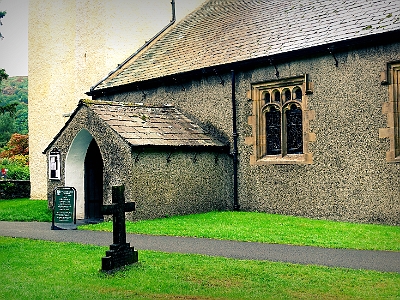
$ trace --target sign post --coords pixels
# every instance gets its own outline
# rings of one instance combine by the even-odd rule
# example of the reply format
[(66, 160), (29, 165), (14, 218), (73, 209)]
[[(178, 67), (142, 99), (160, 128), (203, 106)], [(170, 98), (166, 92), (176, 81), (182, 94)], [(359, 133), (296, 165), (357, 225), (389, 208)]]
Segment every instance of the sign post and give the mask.
[(52, 225), (51, 230), (71, 229), (76, 229), (76, 189), (72, 187), (58, 187), (54, 190), (53, 197), (53, 206)]

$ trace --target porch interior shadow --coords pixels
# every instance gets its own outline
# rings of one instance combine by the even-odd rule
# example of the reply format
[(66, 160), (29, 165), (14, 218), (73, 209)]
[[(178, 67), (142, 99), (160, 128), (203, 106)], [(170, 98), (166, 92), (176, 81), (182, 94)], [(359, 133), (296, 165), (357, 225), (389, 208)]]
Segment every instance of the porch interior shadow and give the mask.
[(103, 163), (101, 155), (100, 150), (95, 140), (93, 139), (90, 144), (87, 151), (84, 164), (85, 170), (85, 219), (89, 219), (96, 220), (103, 219), (103, 215), (101, 213), (101, 207), (103, 203)]

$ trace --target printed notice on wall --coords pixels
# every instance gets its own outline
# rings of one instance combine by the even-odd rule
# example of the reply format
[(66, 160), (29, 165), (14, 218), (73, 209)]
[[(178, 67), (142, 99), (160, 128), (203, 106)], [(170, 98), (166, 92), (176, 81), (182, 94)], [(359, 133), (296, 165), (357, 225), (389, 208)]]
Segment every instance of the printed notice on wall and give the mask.
[(53, 222), (52, 229), (76, 229), (76, 226), (73, 226), (73, 228), (62, 226), (66, 228), (61, 228), (60, 225), (55, 226), (54, 223), (61, 224), (76, 224), (75, 212), (76, 196), (76, 192), (75, 188), (71, 187), (58, 187), (54, 190)]

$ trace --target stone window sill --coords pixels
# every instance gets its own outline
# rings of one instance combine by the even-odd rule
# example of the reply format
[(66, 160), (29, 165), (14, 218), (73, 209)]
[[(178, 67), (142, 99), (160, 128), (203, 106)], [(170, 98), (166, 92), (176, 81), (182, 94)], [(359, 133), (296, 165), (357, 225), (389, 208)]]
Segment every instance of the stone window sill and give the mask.
[(290, 154), (285, 156), (279, 155), (271, 155), (265, 156), (255, 162), (255, 165), (264, 165), (283, 164), (281, 165), (290, 164), (312, 164), (312, 161), (311, 154)]

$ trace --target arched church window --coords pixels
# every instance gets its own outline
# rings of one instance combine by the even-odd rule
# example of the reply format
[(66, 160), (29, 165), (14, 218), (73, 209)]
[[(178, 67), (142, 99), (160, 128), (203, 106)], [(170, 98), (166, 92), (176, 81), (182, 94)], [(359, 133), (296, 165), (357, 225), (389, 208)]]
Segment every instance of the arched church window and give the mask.
[(266, 104), (270, 103), (270, 99), (271, 101), (270, 97), (270, 93), (268, 92), (264, 94), (266, 95), (264, 97), (265, 101), (265, 105)]
[(285, 89), (284, 94), (284, 99), (285, 103), (286, 101), (290, 101), (291, 99), (291, 91), (289, 89)]
[[(303, 136), (302, 115), (302, 111), (300, 105), (291, 103), (284, 107), (283, 111), (276, 105), (268, 105), (265, 113), (266, 131), (266, 155), (275, 155), (284, 153), (289, 154), (303, 154)], [(286, 141), (283, 146), (284, 151), (282, 151), (282, 140)]]
[(312, 164), (312, 153), (309, 152), (309, 142), (315, 141), (315, 134), (310, 131), (309, 121), (314, 118), (314, 111), (307, 109), (308, 95), (312, 94), (312, 84), (309, 80), (308, 74), (299, 76), (252, 84), (252, 88), (249, 92), (253, 105), (253, 114), (249, 119), (249, 124), (253, 127), (252, 136), (246, 138), (246, 144), (253, 145), (254, 152), (250, 159), (250, 163), (259, 165), (270, 164)]
[(299, 105), (295, 104), (290, 104), (285, 111), (286, 124), (286, 128), (287, 154), (299, 154), (303, 153), (303, 138), (302, 115), (302, 111)]
[(280, 102), (281, 100), (281, 95), (279, 91), (277, 90), (275, 90), (274, 93), (274, 101), (276, 102)]
[(267, 143), (266, 150), (267, 155), (275, 155), (281, 153), (281, 113), (278, 107), (274, 105), (270, 105), (267, 109), (265, 116), (266, 120), (266, 139)]
[(302, 90), (298, 87), (297, 86), (294, 90), (295, 99), (301, 101), (302, 97)]

